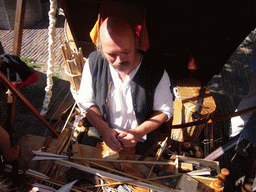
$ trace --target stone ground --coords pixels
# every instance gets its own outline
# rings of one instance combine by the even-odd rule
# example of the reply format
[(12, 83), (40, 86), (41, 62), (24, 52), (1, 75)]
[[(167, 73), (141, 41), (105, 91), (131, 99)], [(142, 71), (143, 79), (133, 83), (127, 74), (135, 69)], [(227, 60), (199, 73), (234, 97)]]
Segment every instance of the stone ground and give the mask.
[[(25, 87), (20, 90), (22, 93), (35, 108), (40, 112), (42, 109), (43, 103), (45, 96), (45, 91), (48, 65), (47, 67), (48, 55), (48, 18), (47, 16), (30, 28), (25, 28), (23, 31), (21, 58), (25, 58), (30, 59), (34, 62), (33, 69), (38, 76), (40, 80), (29, 86)], [(64, 30), (64, 17), (58, 15), (56, 25), (56, 37), (54, 49), (55, 55), (55, 61), (53, 77), (54, 84), (52, 90), (52, 97), (49, 106), (49, 110), (45, 117), (53, 126), (64, 110), (74, 103), (74, 101), (70, 92), (70, 84), (65, 73), (63, 59), (60, 50), (60, 43), (59, 36), (63, 41), (65, 37)], [(15, 141), (18, 141), (23, 135), (32, 134), (43, 136), (50, 134), (46, 128), (24, 104), (19, 100), (17, 100), (15, 115)], [(12, 52), (13, 31), (5, 30), (0, 30), (0, 39), (5, 52), (10, 55)], [(0, 115), (2, 119), (6, 118), (6, 96), (2, 90), (0, 103), (1, 106)]]

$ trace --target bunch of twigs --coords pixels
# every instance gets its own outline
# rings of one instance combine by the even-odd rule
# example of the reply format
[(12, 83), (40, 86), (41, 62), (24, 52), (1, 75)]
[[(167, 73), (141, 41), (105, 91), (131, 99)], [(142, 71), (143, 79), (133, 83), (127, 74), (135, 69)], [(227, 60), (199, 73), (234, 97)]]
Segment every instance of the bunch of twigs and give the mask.
[(82, 72), (85, 61), (85, 59), (83, 56), (82, 50), (80, 47), (78, 51), (77, 50), (73, 50), (70, 45), (69, 42), (65, 41), (63, 43), (60, 38), (61, 46), (61, 51), (65, 64), (65, 71), (68, 76), (71, 86), (73, 90), (77, 91), (79, 90), (82, 76)]

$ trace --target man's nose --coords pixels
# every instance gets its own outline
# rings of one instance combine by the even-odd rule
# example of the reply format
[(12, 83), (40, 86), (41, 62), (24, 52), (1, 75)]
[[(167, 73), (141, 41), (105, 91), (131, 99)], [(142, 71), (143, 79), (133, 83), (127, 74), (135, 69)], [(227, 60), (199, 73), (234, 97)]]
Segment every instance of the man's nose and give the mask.
[(116, 58), (116, 63), (122, 63), (124, 59), (123, 58), (121, 55), (118, 55)]

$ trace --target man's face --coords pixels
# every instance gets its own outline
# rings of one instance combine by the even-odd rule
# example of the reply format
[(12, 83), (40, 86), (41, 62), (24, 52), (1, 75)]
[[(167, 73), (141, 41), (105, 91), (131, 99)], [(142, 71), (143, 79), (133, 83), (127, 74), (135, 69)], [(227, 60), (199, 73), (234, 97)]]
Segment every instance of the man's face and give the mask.
[(104, 55), (110, 64), (111, 65), (117, 70), (123, 72), (128, 72), (134, 67), (136, 56), (136, 48), (134, 36), (131, 34), (132, 35), (124, 36), (111, 36), (107, 35), (102, 37), (101, 40), (102, 51)]

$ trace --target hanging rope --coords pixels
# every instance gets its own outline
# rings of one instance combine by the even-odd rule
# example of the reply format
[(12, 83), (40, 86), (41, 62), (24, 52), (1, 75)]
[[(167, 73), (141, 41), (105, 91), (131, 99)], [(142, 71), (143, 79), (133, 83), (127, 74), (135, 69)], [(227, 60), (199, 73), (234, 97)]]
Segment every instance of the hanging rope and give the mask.
[(46, 93), (45, 94), (45, 100), (44, 98), (43, 108), (40, 113), (44, 116), (48, 111), (48, 109), (50, 101), (52, 94), (52, 90), (53, 82), (52, 75), (54, 70), (55, 54), (53, 50), (54, 49), (55, 37), (56, 30), (55, 26), (56, 22), (56, 16), (55, 18), (57, 7), (57, 0), (50, 0), (50, 9), (48, 14), (49, 16), (49, 25), (48, 29), (49, 41), (48, 49), (49, 55), (47, 65), (48, 65), (47, 78), (47, 85), (45, 88)]

